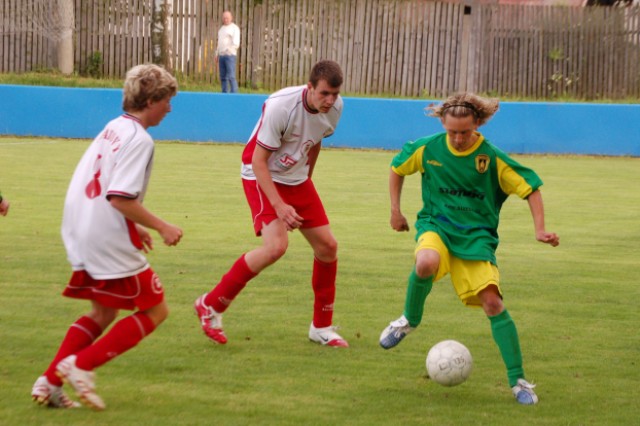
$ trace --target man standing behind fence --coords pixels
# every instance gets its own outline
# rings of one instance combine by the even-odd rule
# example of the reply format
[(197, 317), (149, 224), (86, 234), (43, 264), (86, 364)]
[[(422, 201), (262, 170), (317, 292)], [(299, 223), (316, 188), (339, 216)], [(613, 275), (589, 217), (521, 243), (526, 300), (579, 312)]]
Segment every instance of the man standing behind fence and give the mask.
[(240, 45), (240, 29), (233, 21), (233, 16), (230, 11), (225, 11), (222, 16), (223, 23), (218, 32), (218, 36), (216, 54), (216, 62), (218, 63), (222, 88), (222, 93), (237, 93), (238, 86), (235, 74), (237, 51)]

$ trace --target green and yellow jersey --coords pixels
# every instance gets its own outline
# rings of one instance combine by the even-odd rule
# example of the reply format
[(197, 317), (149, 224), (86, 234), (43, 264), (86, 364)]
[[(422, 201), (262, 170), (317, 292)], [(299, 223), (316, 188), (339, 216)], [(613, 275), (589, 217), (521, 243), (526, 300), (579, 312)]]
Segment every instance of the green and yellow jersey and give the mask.
[(459, 258), (471, 260), (484, 260), (496, 263), (495, 254), (499, 241), (498, 233), (499, 215), (502, 205), (509, 195), (516, 194), (524, 200), (542, 185), (542, 181), (534, 171), (518, 163), (494, 146), (479, 133), (477, 142), (465, 152), (458, 152), (450, 144), (446, 133), (441, 133), (406, 143), (401, 152), (394, 157), (391, 164), (392, 170), (401, 177), (420, 172), (422, 177), (422, 197), (424, 206), (418, 214), (416, 224), (417, 233), (416, 239), (423, 233), (429, 231), (437, 232), (452, 254)]

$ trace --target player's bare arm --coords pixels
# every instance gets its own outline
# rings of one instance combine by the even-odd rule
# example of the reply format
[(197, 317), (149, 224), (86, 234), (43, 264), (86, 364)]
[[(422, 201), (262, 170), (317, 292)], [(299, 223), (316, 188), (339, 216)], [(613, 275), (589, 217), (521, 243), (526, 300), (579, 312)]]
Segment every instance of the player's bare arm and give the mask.
[(252, 159), (252, 167), (258, 183), (261, 189), (264, 193), (275, 210), (278, 217), (285, 225), (288, 231), (299, 228), (301, 226), (303, 218), (299, 216), (294, 208), (290, 205), (285, 203), (280, 196), (273, 182), (271, 174), (268, 168), (268, 160), (272, 153), (258, 144), (255, 148)]
[(143, 206), (138, 200), (119, 196), (111, 196), (109, 200), (112, 206), (115, 208), (127, 218), (135, 223), (144, 227), (156, 230), (163, 239), (164, 243), (169, 246), (177, 245), (184, 233), (180, 228), (165, 221), (156, 216)]
[(539, 241), (555, 247), (559, 245), (559, 236), (555, 233), (545, 231), (544, 210), (543, 199), (540, 191), (537, 190), (532, 192), (527, 199), (533, 220), (536, 238)]
[(136, 224), (136, 229), (143, 245), (143, 250), (146, 254), (151, 250), (153, 250), (153, 240), (151, 235), (147, 229), (143, 226)]
[(390, 224), (393, 229), (399, 232), (406, 231), (410, 229), (407, 221), (401, 211), (401, 194), (404, 181), (404, 176), (400, 176), (391, 169), (390, 168), (389, 183), (389, 188), (391, 207), (391, 211)]
[(309, 150), (308, 155), (309, 174), (308, 175), (310, 179), (312, 177), (313, 171), (319, 155), (321, 147), (321, 140), (319, 143), (315, 145)]

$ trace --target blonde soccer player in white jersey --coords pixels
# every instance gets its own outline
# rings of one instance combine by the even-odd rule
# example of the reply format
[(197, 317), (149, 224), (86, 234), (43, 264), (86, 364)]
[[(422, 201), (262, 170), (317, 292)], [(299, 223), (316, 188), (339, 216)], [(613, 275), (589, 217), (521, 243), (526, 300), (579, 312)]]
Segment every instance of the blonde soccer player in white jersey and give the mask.
[(255, 234), (262, 237), (262, 245), (240, 256), (215, 287), (196, 300), (195, 308), (205, 334), (216, 343), (225, 344), (228, 340), (222, 328), (222, 314), (249, 281), (284, 255), (288, 246), (288, 231), (299, 229), (313, 250), (313, 268), (311, 283), (314, 294), (313, 316), (308, 335), (311, 341), (333, 347), (348, 347), (348, 343), (337, 333), (332, 323), (337, 269), (337, 242), (331, 231), (328, 218), (311, 178), (320, 150), (322, 139), (334, 133), (343, 109), (343, 102), (339, 94), (344, 77), (337, 62), (325, 60), (314, 64), (307, 85), (285, 88), (271, 95), (263, 105), (262, 114), (243, 152), (241, 173), (245, 194), (250, 207)]
[[(32, 390), (32, 399), (40, 404), (57, 408), (71, 408), (79, 405), (62, 391), (63, 382), (70, 385), (84, 404), (98, 411), (106, 408), (102, 398), (96, 394), (94, 370), (135, 346), (165, 320), (168, 314), (162, 284), (142, 253), (152, 249), (152, 238), (147, 228), (157, 231), (165, 244), (173, 247), (182, 238), (182, 230), (156, 216), (142, 204), (149, 180), (154, 156), (154, 143), (146, 128), (158, 125), (171, 110), (170, 100), (177, 92), (177, 83), (172, 75), (158, 65), (139, 65), (128, 71), (124, 85), (123, 108), (125, 113), (109, 122), (88, 148), (77, 166), (70, 183), (65, 200), (62, 227), (62, 236), (73, 273), (62, 295), (91, 301), (91, 310), (71, 325), (49, 367), (36, 381)], [(116, 322), (105, 336), (98, 338), (117, 317), (120, 309), (137, 311)]]

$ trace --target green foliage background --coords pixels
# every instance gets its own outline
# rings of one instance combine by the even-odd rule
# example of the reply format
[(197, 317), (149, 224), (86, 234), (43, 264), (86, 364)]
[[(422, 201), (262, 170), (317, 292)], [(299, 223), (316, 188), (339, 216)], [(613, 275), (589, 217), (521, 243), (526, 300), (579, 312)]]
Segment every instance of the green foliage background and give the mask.
[[(54, 70), (46, 69), (38, 71), (23, 73), (0, 73), (0, 84), (87, 88), (107, 88), (122, 89), (123, 79), (97, 78), (98, 73), (96, 65), (101, 59), (94, 55), (86, 76), (76, 75), (66, 76)], [(211, 84), (193, 80), (183, 75), (176, 75), (180, 91), (191, 92), (221, 92), (220, 82)], [(434, 99), (426, 91), (420, 98), (398, 96), (382, 93), (374, 95), (359, 93), (341, 92), (342, 96), (349, 97), (371, 97), (417, 99)], [(622, 99), (598, 99), (597, 103), (636, 104), (640, 102), (638, 97), (629, 96)], [(559, 94), (547, 100), (557, 102), (588, 102), (584, 99), (576, 98), (565, 94)], [(525, 102), (530, 101), (539, 102), (543, 99), (505, 95), (500, 97), (501, 101)], [(245, 94), (270, 94), (267, 89), (240, 87), (239, 92)], [(497, 93), (478, 93), (488, 97), (496, 97)], [(557, 77), (562, 80), (562, 76), (554, 75), (551, 80)], [(88, 77), (92, 75), (97, 77)]]

